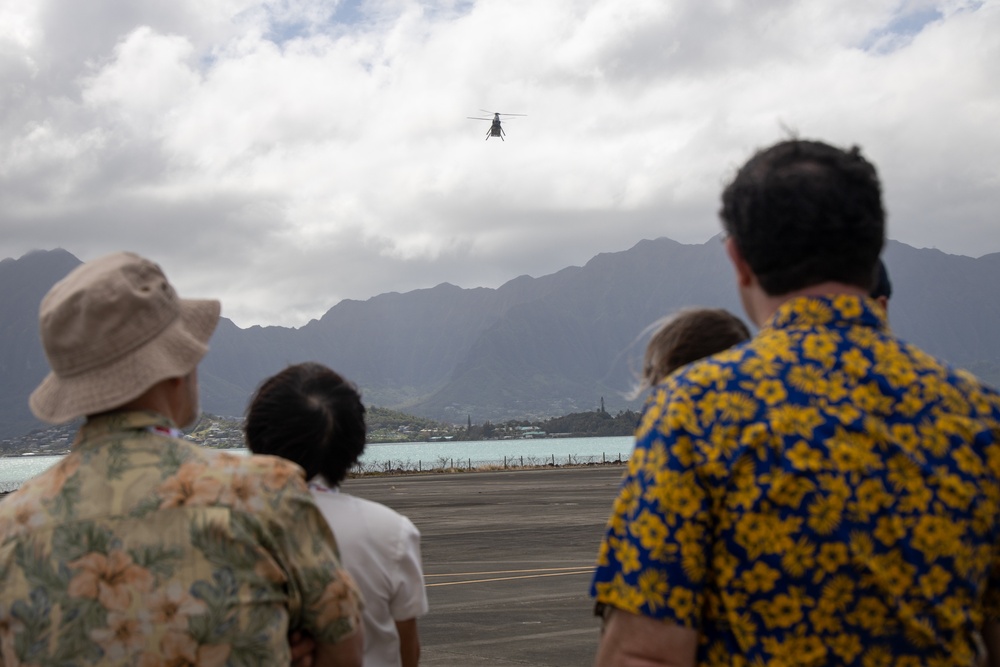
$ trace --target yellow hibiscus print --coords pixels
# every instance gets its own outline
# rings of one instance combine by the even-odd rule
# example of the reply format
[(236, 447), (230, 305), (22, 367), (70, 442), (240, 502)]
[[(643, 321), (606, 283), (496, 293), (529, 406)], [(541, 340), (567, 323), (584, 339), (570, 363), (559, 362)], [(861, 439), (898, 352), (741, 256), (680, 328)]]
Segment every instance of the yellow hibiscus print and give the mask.
[(695, 608), (695, 597), (691, 590), (683, 588), (676, 588), (671, 591), (668, 602), (668, 606), (674, 613), (679, 621), (682, 623), (689, 620)]
[(807, 359), (813, 360), (828, 368), (832, 366), (836, 359), (835, 354), (837, 347), (837, 342), (828, 334), (809, 334), (804, 337), (803, 344), (803, 357)]
[(782, 577), (781, 572), (771, 567), (761, 561), (754, 562), (753, 568), (745, 572), (740, 579), (740, 583), (747, 592), (753, 594), (760, 592), (768, 592), (773, 590), (776, 581)]

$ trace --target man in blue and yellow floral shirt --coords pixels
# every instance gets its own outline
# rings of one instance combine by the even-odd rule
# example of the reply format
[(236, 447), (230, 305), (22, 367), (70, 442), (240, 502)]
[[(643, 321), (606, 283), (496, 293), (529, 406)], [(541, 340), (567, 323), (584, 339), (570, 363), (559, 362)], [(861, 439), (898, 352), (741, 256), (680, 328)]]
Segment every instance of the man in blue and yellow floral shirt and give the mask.
[(597, 665), (973, 665), (987, 656), (998, 660), (995, 618), (1000, 610), (1000, 397), (969, 374), (952, 368), (893, 336), (881, 307), (868, 297), (884, 238), (884, 216), (876, 171), (856, 150), (844, 151), (815, 141), (786, 141), (753, 156), (722, 195), (726, 243), (746, 312), (761, 329), (753, 340), (676, 372), (651, 395), (636, 434), (636, 445), (600, 549), (592, 592), (609, 609)]
[[(42, 340), (52, 371), (29, 399), (37, 417), (55, 423), (87, 415), (69, 455), (0, 503), (0, 667), (26, 665), (162, 667), (244, 665), (288, 665), (293, 657), (313, 659), (314, 664), (361, 666), (360, 601), (353, 582), (341, 566), (332, 534), (311, 498), (299, 467), (274, 457), (245, 457), (202, 449), (181, 438), (178, 429), (198, 418), (197, 367), (219, 318), (218, 301), (179, 299), (156, 264), (130, 253), (118, 253), (79, 266), (47, 293), (40, 310)], [(288, 633), (303, 638), (293, 653)]]

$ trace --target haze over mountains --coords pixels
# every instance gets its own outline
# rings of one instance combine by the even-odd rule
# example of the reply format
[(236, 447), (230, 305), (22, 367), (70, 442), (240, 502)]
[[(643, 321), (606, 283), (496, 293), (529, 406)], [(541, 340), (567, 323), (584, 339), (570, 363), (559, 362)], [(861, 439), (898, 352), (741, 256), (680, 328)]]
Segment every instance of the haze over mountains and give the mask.
[[(597, 255), (583, 267), (570, 267), (540, 278), (518, 277), (497, 288), (464, 289), (448, 284), (408, 292), (383, 294), (364, 301), (345, 300), (302, 328), (260, 327), (241, 328), (223, 318), (199, 371), (203, 408), (210, 413), (238, 416), (259, 381), (290, 363), (310, 360), (325, 363), (359, 384), (367, 404), (394, 408), (439, 420), (459, 423), (553, 416), (598, 408), (603, 397), (608, 411), (639, 405), (623, 397), (632, 385), (645, 343), (637, 337), (650, 322), (682, 306), (702, 305), (726, 308), (743, 315), (722, 246), (716, 240), (688, 246), (662, 238), (641, 242), (627, 251)], [(889, 242), (885, 257), (895, 289), (889, 312), (895, 332), (929, 352), (971, 370), (995, 385), (1000, 377), (1000, 252), (975, 259)], [(51, 250), (0, 261), (0, 438), (20, 435), (40, 426), (27, 408), (27, 396), (48, 370), (37, 334), (37, 308), (45, 292), (80, 261), (65, 250)]]

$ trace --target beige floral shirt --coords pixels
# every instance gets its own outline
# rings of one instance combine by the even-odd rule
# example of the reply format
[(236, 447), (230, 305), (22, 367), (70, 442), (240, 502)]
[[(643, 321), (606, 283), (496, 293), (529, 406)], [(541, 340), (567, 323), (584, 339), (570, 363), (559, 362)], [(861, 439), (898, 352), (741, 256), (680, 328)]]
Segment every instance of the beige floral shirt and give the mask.
[(359, 599), (353, 582), (340, 565), (333, 536), (312, 501), (298, 466), (274, 457), (247, 457), (204, 449), (171, 435), (170, 421), (149, 412), (123, 412), (92, 419), (82, 427), (71, 454), (0, 503), (0, 666), (22, 665), (134, 665), (146, 667), (287, 665), (290, 660), (287, 635), (300, 629), (325, 642), (335, 643), (354, 633), (359, 626)]

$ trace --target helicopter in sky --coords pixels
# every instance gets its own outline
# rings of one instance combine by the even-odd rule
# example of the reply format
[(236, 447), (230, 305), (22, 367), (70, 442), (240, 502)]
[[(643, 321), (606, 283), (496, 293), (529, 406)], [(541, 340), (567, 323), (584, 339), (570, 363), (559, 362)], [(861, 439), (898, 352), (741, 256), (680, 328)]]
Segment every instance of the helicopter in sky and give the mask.
[(475, 117), (467, 117), (467, 119), (492, 121), (491, 126), (488, 131), (486, 137), (487, 141), (491, 136), (500, 138), (504, 142), (504, 132), (501, 126), (501, 116), (506, 117), (525, 116), (528, 114), (518, 114), (504, 113), (489, 111), (481, 108), (480, 111), (493, 114), (493, 118)]

